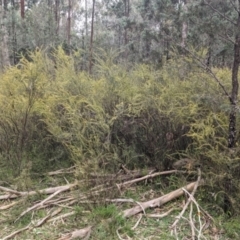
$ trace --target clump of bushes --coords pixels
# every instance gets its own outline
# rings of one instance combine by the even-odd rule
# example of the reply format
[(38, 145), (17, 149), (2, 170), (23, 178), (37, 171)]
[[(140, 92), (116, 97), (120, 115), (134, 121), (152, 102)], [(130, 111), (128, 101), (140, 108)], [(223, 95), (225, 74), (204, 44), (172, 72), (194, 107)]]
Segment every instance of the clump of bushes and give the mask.
[[(221, 178), (227, 170), (229, 175), (227, 182), (231, 181), (231, 191), (237, 187), (234, 180), (239, 171), (239, 152), (229, 153), (227, 147), (228, 116), (229, 110), (228, 101), (215, 81), (211, 77), (185, 56), (170, 60), (160, 69), (156, 69), (152, 66), (144, 65), (137, 65), (129, 69), (115, 63), (113, 59), (98, 58), (98, 63), (95, 67), (95, 74), (90, 76), (85, 72), (79, 71), (75, 60), (79, 55), (67, 56), (60, 47), (49, 57), (44, 52), (38, 51), (30, 55), (30, 60), (22, 59), (18, 65), (9, 69), (1, 76), (0, 103), (0, 112), (1, 116), (0, 125), (0, 164), (17, 176), (29, 165), (32, 171), (41, 173), (55, 168), (76, 164), (79, 176), (88, 172), (103, 170), (110, 171), (116, 171), (122, 163), (129, 168), (135, 168), (152, 166), (161, 169), (171, 168), (172, 163), (183, 156), (193, 157), (199, 161), (205, 174), (211, 179), (209, 184), (213, 186), (218, 181), (218, 188), (227, 191), (225, 178)], [(230, 73), (228, 69), (213, 69), (229, 90)]]

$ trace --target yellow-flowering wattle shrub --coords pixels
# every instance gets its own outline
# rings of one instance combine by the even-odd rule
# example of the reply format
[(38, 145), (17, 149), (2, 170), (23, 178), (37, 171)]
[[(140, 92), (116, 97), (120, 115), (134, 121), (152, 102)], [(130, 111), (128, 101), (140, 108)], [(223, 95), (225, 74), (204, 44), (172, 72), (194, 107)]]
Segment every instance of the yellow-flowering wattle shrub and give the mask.
[[(131, 168), (138, 167), (155, 166), (161, 169), (170, 168), (173, 161), (183, 156), (195, 157), (206, 165), (210, 165), (215, 162), (222, 166), (225, 157), (230, 158), (226, 153), (229, 103), (218, 85), (212, 78), (189, 59), (185, 57), (170, 60), (160, 69), (145, 65), (137, 65), (129, 69), (115, 63), (113, 58), (108, 61), (107, 56), (96, 58), (95, 75), (90, 76), (85, 72), (76, 69), (75, 55), (71, 56), (66, 55), (60, 47), (50, 57), (40, 50), (31, 54), (31, 62), (24, 59), (16, 66), (9, 69), (1, 76), (0, 103), (1, 115), (0, 134), (1, 164), (17, 168), (18, 173), (23, 169), (27, 162), (31, 162), (33, 171), (43, 171), (47, 168), (63, 166), (67, 164), (77, 164), (82, 175), (90, 168), (92, 172), (99, 168), (115, 171), (122, 163)], [(212, 69), (230, 92), (230, 71), (226, 69)]]

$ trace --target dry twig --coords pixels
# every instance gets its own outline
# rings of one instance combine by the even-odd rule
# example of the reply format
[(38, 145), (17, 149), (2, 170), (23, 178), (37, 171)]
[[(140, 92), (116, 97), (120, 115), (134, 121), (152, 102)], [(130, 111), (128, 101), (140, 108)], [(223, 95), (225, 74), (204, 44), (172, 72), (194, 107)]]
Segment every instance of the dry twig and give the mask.
[(3, 238), (2, 239), (2, 240), (6, 240), (11, 239), (17, 235), (18, 234), (29, 229), (30, 229), (31, 222), (29, 225), (14, 232), (7, 236)]
[(55, 192), (51, 195), (39, 203), (38, 203), (31, 207), (26, 210), (20, 214), (20, 215), (15, 221), (15, 222), (17, 221), (23, 216), (27, 213), (39, 207), (43, 207), (45, 203), (60, 193), (68, 190), (70, 188), (66, 187), (64, 188), (62, 188)]
[(20, 192), (7, 188), (0, 186), (0, 189), (7, 192), (10, 192), (10, 194), (2, 195), (0, 196), (0, 200), (11, 199), (13, 199), (24, 196), (27, 196), (39, 194), (46, 194), (48, 195), (56, 192), (60, 190), (64, 189), (64, 191), (66, 191), (78, 185), (76, 184), (78, 183), (71, 183), (73, 184), (69, 184), (61, 186), (44, 189), (37, 191), (24, 192)]
[[(183, 215), (188, 207), (192, 200), (192, 198), (188, 198), (188, 200), (183, 208), (181, 212), (176, 218), (175, 222), (172, 224), (171, 229), (172, 229), (171, 234), (173, 234), (173, 231), (175, 235), (178, 240), (177, 228), (176, 227), (181, 218), (183, 218)], [(192, 193), (191, 197), (192, 195), (193, 197), (200, 183), (201, 179), (201, 171), (199, 167), (198, 170), (198, 177), (197, 182), (196, 180)], [(187, 188), (182, 188), (182, 189), (185, 193), (185, 190), (189, 192), (189, 191), (185, 189)]]
[(125, 186), (128, 186), (134, 183), (140, 182), (144, 180), (156, 177), (162, 175), (166, 175), (179, 172), (178, 170), (170, 170), (168, 171), (160, 172), (149, 174), (140, 178), (134, 179), (120, 184), (116, 184), (118, 188), (119, 189), (120, 189)]

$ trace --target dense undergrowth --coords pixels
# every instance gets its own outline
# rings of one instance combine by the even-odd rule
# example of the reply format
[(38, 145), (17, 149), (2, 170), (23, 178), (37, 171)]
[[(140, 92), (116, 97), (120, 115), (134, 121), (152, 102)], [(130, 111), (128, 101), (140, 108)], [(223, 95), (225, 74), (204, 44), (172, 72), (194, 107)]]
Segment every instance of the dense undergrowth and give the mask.
[[(227, 140), (229, 107), (228, 100), (217, 83), (188, 57), (176, 56), (164, 63), (161, 69), (156, 69), (152, 66), (144, 65), (138, 65), (127, 68), (115, 63), (114, 59), (104, 54), (97, 58), (94, 73), (91, 77), (85, 72), (78, 71), (78, 54), (71, 56), (66, 55), (61, 48), (49, 57), (43, 51), (38, 51), (30, 55), (30, 61), (22, 59), (18, 65), (8, 69), (1, 75), (0, 102), (0, 152), (1, 180), (13, 181), (21, 189), (31, 188), (31, 179), (48, 171), (76, 164), (77, 168), (74, 176), (79, 179), (83, 175), (100, 171), (116, 172), (123, 163), (128, 169), (152, 167), (162, 170), (170, 169), (175, 161), (183, 157), (194, 158), (200, 165), (205, 179), (205, 185), (201, 191), (203, 201), (214, 202), (220, 211), (239, 212), (239, 190), (240, 154), (238, 147), (230, 152), (227, 148)], [(212, 69), (229, 92), (231, 88), (231, 71), (227, 69)]]

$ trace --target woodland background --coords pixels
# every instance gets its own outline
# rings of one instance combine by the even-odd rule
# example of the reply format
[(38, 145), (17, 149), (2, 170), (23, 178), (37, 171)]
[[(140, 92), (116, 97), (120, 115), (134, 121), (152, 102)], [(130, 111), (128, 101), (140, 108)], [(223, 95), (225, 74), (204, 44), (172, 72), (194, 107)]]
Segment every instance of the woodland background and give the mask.
[[(192, 159), (201, 169), (203, 177), (206, 181), (200, 191), (201, 201), (218, 215), (235, 219), (239, 212), (240, 187), (239, 183), (240, 161), (239, 135), (238, 70), (240, 59), (240, 0), (94, 0), (90, 1), (64, 0), (47, 1), (33, 0), (26, 1), (0, 0), (0, 67), (1, 71), (0, 80), (0, 178), (2, 185), (10, 185), (19, 190), (27, 190), (36, 189), (36, 180), (43, 178), (44, 174), (61, 168), (75, 166), (73, 175), (75, 179), (81, 179), (96, 173), (116, 173), (123, 166), (130, 170), (154, 168), (162, 171), (172, 169), (174, 162), (185, 158)], [(186, 177), (180, 177), (172, 180), (176, 186), (179, 180), (186, 182), (197, 176), (191, 173)], [(182, 166), (188, 172), (193, 171), (196, 165)], [(233, 224), (234, 231), (239, 234), (239, 229)]]

